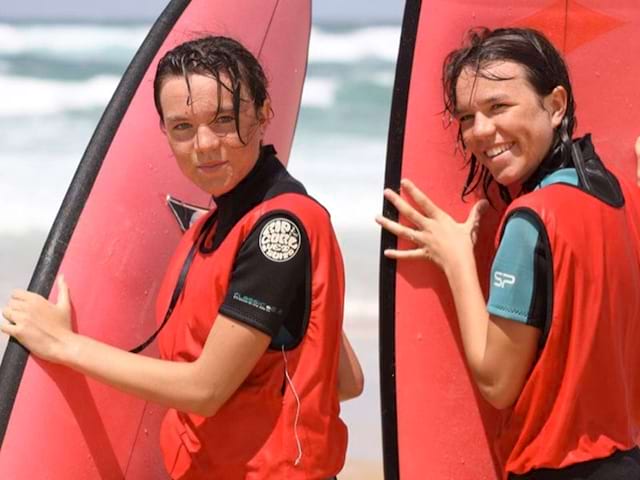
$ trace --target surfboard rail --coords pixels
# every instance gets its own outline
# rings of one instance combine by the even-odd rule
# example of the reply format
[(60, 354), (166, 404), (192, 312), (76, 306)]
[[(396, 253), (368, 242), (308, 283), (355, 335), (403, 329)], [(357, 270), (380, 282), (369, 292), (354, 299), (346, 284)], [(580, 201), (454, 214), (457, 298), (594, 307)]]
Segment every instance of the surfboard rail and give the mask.
[[(181, 174), (159, 125), (152, 94), (155, 64), (164, 53), (177, 44), (208, 34), (238, 38), (261, 62), (267, 75), (272, 106), (275, 112), (264, 141), (276, 145), (281, 162), (287, 164), (299, 113), (306, 68), (311, 20), (311, 0), (172, 0), (156, 21), (125, 72), (86, 149), (42, 251), (28, 289), (49, 297), (59, 270), (63, 272), (71, 288), (77, 331), (127, 351), (145, 340), (157, 327), (154, 312), (155, 297), (166, 264), (182, 232), (165, 200), (169, 195), (191, 205), (212, 205), (210, 196), (200, 191)], [(137, 480), (162, 478), (163, 470), (158, 444), (160, 422), (165, 409), (114, 389), (67, 369), (31, 358), (19, 343), (10, 341), (0, 367), (0, 478), (38, 478), (43, 470), (51, 480), (74, 478), (133, 478)], [(145, 354), (155, 355), (154, 344)]]
[[(380, 388), (384, 475), (386, 480), (399, 479), (398, 437), (395, 362), (395, 322), (396, 262), (381, 255), (379, 277), (379, 347)], [(422, 0), (407, 0), (405, 4), (393, 92), (388, 136), (385, 175), (384, 183), (386, 188), (398, 189), (401, 178), (406, 116), (408, 105), (411, 75)], [(397, 237), (383, 229), (381, 233), (381, 244), (380, 251), (397, 248)], [(383, 206), (383, 215), (394, 220), (398, 219), (398, 211), (385, 199)]]
[[(66, 251), (87, 199), (120, 123), (134, 96), (139, 85), (165, 39), (191, 0), (172, 0), (167, 6), (153, 25), (123, 75), (95, 130), (82, 157), (43, 247), (27, 289), (45, 297), (49, 296)], [(15, 400), (29, 355), (29, 351), (14, 339), (10, 338), (0, 366), (0, 434), (0, 449), (3, 442)]]
[[(456, 154), (456, 126), (446, 129), (447, 119), (442, 116), (441, 66), (447, 53), (460, 46), (466, 31), (472, 27), (530, 27), (543, 31), (566, 56), (577, 104), (578, 129), (575, 137), (591, 132), (600, 158), (618, 172), (634, 180), (637, 166), (632, 148), (640, 130), (635, 117), (640, 64), (632, 53), (640, 51), (640, 4), (635, 0), (522, 0), (506, 5), (498, 0), (471, 2), (464, 0), (407, 0), (405, 10), (389, 128), (385, 188), (398, 189), (401, 178), (409, 178), (433, 200), (455, 218), (465, 219), (474, 199), (464, 202), (460, 196), (466, 173), (463, 156)], [(501, 477), (502, 468), (491, 446), (500, 426), (500, 414), (482, 399), (466, 368), (452, 296), (446, 279), (438, 268), (425, 262), (393, 262), (382, 255), (385, 248), (409, 248), (409, 243), (382, 232), (380, 256), (380, 378), (385, 479), (413, 480), (422, 478), (492, 480)], [(501, 211), (489, 209), (483, 216), (476, 257), (482, 288), (487, 294), (489, 272), (494, 249), (493, 239)], [(382, 215), (396, 220), (398, 214), (385, 202)]]

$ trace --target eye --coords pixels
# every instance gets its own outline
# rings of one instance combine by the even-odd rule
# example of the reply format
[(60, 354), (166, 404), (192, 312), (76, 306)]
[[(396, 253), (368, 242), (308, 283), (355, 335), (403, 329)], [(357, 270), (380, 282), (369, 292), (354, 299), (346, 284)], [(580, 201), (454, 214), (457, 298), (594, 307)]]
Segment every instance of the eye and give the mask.
[(491, 106), (491, 110), (494, 112), (499, 112), (504, 110), (510, 105), (508, 105), (504, 103), (496, 103)]
[(458, 122), (462, 124), (464, 124), (468, 123), (473, 120), (474, 116), (473, 114), (465, 114), (458, 117)]
[(172, 129), (172, 130), (179, 131), (184, 131), (189, 129), (192, 128), (192, 125), (188, 123), (184, 122), (180, 123), (178, 123), (173, 126)]
[(235, 117), (231, 115), (222, 115), (220, 116), (215, 118), (214, 121), (217, 124), (225, 124), (234, 123), (235, 121)]

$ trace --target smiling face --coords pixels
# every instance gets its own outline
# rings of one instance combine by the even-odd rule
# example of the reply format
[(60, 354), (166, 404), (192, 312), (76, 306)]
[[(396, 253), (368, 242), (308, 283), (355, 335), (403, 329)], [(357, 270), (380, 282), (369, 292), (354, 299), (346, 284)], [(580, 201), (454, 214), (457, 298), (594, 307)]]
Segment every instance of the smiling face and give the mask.
[[(269, 106), (268, 99), (257, 112), (252, 99), (247, 98), (245, 89), (241, 89), (241, 97), (239, 119), (239, 132), (236, 128), (236, 117), (233, 107), (233, 97), (228, 88), (220, 87), (220, 106), (218, 102), (218, 82), (209, 76), (197, 74), (189, 74), (190, 92), (183, 76), (170, 76), (163, 80), (159, 97), (163, 113), (162, 124), (171, 149), (183, 174), (202, 190), (216, 197), (228, 192), (246, 177), (256, 163), (259, 156), (261, 143), (269, 118)], [(220, 76), (223, 83), (228, 81), (225, 76)]]
[(465, 147), (480, 163), (486, 167), (497, 182), (505, 186), (521, 184), (536, 170), (551, 148), (554, 138), (554, 130), (561, 122), (566, 110), (567, 98), (564, 87), (556, 87), (549, 95), (542, 97), (537, 94), (527, 79), (525, 69), (519, 64), (508, 60), (482, 65), (480, 75), (470, 68), (463, 69), (456, 83), (456, 116)]

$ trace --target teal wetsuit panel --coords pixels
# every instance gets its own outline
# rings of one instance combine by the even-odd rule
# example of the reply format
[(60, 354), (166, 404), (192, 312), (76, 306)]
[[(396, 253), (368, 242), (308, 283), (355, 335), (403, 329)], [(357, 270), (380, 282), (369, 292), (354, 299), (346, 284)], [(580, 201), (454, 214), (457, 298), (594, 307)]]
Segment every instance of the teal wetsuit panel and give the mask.
[(522, 322), (529, 323), (530, 311), (533, 296), (534, 264), (535, 248), (538, 242), (540, 226), (528, 215), (516, 211), (507, 223), (502, 240), (493, 263), (491, 271), (491, 284), (488, 305), (488, 310), (490, 314)]
[[(543, 227), (533, 215), (516, 211), (506, 223), (505, 230), (492, 265), (489, 298), (487, 306), (489, 314), (543, 328), (545, 311), (533, 307), (541, 305), (533, 296), (547, 294), (545, 289), (535, 289), (535, 281), (543, 274), (535, 270), (542, 264), (546, 268), (552, 268), (547, 259), (542, 262), (536, 260), (536, 256), (542, 254), (539, 247), (540, 231)], [(543, 188), (549, 184), (560, 183), (578, 186), (578, 178), (574, 168), (558, 170), (543, 179), (537, 188)]]

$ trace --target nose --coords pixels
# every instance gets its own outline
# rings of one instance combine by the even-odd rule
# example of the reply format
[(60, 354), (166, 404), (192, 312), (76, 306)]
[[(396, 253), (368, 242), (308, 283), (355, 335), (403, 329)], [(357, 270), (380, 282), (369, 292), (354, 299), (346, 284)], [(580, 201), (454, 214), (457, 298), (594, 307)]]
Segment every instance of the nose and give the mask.
[(471, 130), (473, 137), (477, 140), (483, 140), (494, 135), (496, 130), (495, 125), (492, 119), (481, 112), (477, 112), (474, 119), (473, 126)]
[(212, 130), (208, 125), (199, 125), (196, 131), (194, 148), (198, 153), (202, 153), (212, 149), (218, 148), (220, 143), (220, 139)]

